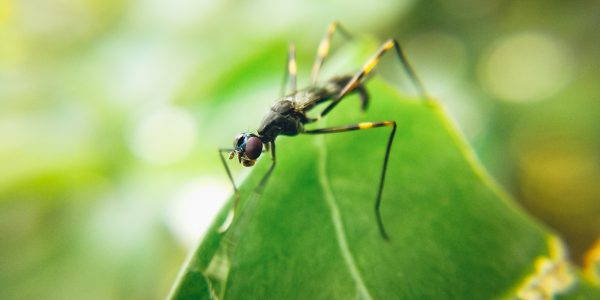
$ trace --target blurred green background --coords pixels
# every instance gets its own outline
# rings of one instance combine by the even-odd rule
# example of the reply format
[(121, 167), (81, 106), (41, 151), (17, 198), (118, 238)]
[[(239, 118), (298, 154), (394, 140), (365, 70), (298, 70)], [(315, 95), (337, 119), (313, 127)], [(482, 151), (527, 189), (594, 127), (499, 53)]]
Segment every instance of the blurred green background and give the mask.
[[(319, 1), (287, 2), (271, 0), (249, 1), (221, 1), (211, 0), (139, 1), (0, 0), (0, 287), (1, 299), (149, 299), (165, 297), (188, 253), (231, 191), (215, 149), (228, 145), (240, 131), (255, 130), (268, 106), (277, 97), (289, 40), (296, 42), (302, 87), (307, 80), (317, 45), (330, 22), (337, 19), (352, 33), (398, 38), (431, 94), (442, 102), (495, 178), (526, 208), (565, 239), (575, 262), (580, 264), (585, 251), (600, 235), (600, 22), (598, 1), (472, 1)], [(396, 61), (385, 59), (380, 73), (392, 82), (398, 82)], [(343, 39), (336, 38), (334, 45), (339, 46)], [(410, 87), (400, 88), (410, 94)]]

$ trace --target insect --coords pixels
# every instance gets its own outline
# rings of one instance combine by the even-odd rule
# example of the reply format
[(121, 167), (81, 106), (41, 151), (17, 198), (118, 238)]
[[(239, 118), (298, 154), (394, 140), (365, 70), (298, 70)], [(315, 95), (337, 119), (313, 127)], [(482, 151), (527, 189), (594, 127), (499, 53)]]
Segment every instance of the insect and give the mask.
[[(328, 134), (370, 129), (384, 127), (390, 128), (390, 134), (388, 139), (375, 202), (375, 214), (380, 234), (385, 240), (389, 240), (380, 213), (381, 198), (384, 185), (389, 155), (397, 127), (396, 122), (392, 120), (373, 122), (363, 122), (349, 125), (306, 130), (304, 125), (318, 121), (329, 113), (347, 96), (352, 93), (357, 93), (360, 97), (362, 111), (367, 110), (369, 96), (364, 85), (366, 79), (378, 63), (383, 55), (393, 49), (404, 69), (422, 97), (427, 100), (427, 93), (405, 56), (399, 43), (393, 39), (389, 39), (383, 43), (374, 55), (367, 61), (359, 72), (353, 75), (347, 75), (334, 77), (327, 80), (323, 84), (317, 85), (318, 74), (324, 62), (330, 51), (330, 47), (333, 36), (336, 31), (348, 37), (347, 32), (334, 21), (329, 27), (319, 46), (316, 59), (314, 63), (311, 75), (311, 85), (301, 90), (296, 89), (297, 67), (295, 57), (295, 48), (293, 44), (289, 45), (287, 71), (283, 83), (287, 82), (291, 91), (283, 96), (273, 105), (256, 132), (246, 132), (242, 133), (234, 139), (233, 148), (219, 148), (220, 157), (233, 187), (236, 198), (233, 205), (232, 218), (235, 214), (239, 200), (239, 193), (223, 154), (228, 154), (228, 160), (237, 157), (238, 162), (247, 167), (252, 167), (263, 152), (270, 152), (271, 158), (271, 165), (263, 176), (255, 190), (259, 195), (262, 191), (276, 166), (276, 138), (281, 135), (290, 136), (295, 136), (299, 134)], [(313, 119), (306, 114), (319, 105), (327, 103), (326, 107)]]

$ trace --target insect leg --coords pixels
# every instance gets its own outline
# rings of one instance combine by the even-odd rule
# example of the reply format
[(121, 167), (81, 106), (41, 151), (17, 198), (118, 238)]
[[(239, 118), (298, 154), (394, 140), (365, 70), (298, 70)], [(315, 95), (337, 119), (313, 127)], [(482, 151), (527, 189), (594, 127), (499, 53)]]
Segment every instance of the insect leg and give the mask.
[(366, 62), (361, 71), (354, 76), (346, 85), (332, 102), (322, 111), (321, 116), (325, 116), (329, 112), (338, 104), (340, 100), (362, 83), (366, 77), (373, 70), (380, 60), (382, 56), (390, 50), (394, 48), (400, 62), (423, 99), (430, 99), (423, 85), (417, 76), (414, 70), (406, 58), (402, 49), (397, 41), (393, 39), (389, 39), (383, 44), (373, 57), (372, 57)]
[[(238, 217), (238, 208), (240, 200), (240, 194), (234, 182), (234, 180), (230, 170), (226, 162), (226, 159), (223, 155), (223, 153), (231, 153), (235, 150), (226, 148), (220, 148), (219, 151), (221, 160), (232, 185), (234, 190), (235, 199), (232, 207), (226, 219), (219, 229), (221, 233), (225, 232), (230, 228), (234, 221), (234, 219)], [(269, 144), (265, 144), (265, 149), (262, 150), (263, 153), (269, 151)], [(264, 186), (266, 181), (264, 177), (258, 187)], [(273, 163), (268, 172), (269, 175), (274, 167), (274, 162)], [(243, 210), (239, 215), (240, 218), (243, 213)], [(257, 193), (259, 193), (258, 188), (257, 189)], [(274, 161), (274, 156), (272, 160)], [(274, 155), (274, 152), (271, 154)]]
[(235, 194), (238, 194), (238, 190), (236, 186), (232, 175), (230, 170), (228, 166), (225, 158), (223, 155), (223, 153), (228, 153), (228, 154), (234, 151), (233, 149), (224, 148), (220, 148), (219, 151), (221, 162), (222, 162), (227, 174), (229, 179), (231, 183)]
[(318, 129), (305, 131), (306, 134), (322, 134), (344, 132), (369, 129), (386, 126), (392, 128), (388, 141), (384, 158), (375, 204), (375, 213), (380, 233), (385, 240), (389, 240), (389, 237), (385, 230), (380, 212), (381, 198), (386, 174), (388, 161), (392, 143), (394, 138), (397, 126), (395, 121), (385, 121), (381, 122), (364, 122), (352, 125)]
[(270, 149), (272, 162), (269, 168), (259, 183), (255, 190), (256, 193), (261, 194), (265, 186), (273, 171), (276, 164), (275, 143), (273, 140), (271, 143), (270, 141)]
[(318, 75), (322, 65), (330, 50), (331, 42), (333, 38), (333, 34), (337, 31), (341, 33), (345, 38), (350, 38), (350, 35), (348, 33), (341, 25), (334, 21), (329, 26), (327, 31), (325, 35), (321, 41), (319, 46), (316, 59), (314, 63), (311, 75), (311, 82), (314, 84), (317, 80)]
[[(361, 101), (361, 110), (366, 111), (367, 108), (369, 103), (369, 95), (367, 90), (364, 85), (364, 83), (361, 83), (356, 86), (352, 92), (355, 92), (359, 94), (359, 97)], [(346, 86), (351, 79), (352, 81), (353, 76), (343, 76), (345, 77), (340, 77), (331, 79), (330, 82), (335, 83), (339, 89), (340, 90)], [(334, 101), (336, 99), (334, 98), (330, 100)]]
[(286, 71), (283, 78), (281, 89), (280, 96), (284, 96), (286, 92), (286, 84), (290, 88), (292, 93), (296, 92), (297, 88), (297, 67), (295, 51), (295, 45), (290, 43), (288, 50), (288, 55), (286, 67)]
[(237, 210), (237, 207), (239, 203), (240, 197), (239, 192), (236, 186), (232, 175), (225, 158), (222, 153), (231, 153), (235, 150), (232, 149), (222, 148), (219, 151), (219, 155), (225, 169), (234, 191), (234, 202), (231, 210), (227, 219), (220, 229), (221, 232), (225, 232), (229, 227)]

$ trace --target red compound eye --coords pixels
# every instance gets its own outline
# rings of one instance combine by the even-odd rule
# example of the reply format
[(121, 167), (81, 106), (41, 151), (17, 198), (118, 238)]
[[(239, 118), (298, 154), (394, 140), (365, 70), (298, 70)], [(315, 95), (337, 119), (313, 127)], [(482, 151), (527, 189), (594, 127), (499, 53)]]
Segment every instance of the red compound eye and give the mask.
[(263, 144), (259, 137), (252, 136), (247, 139), (244, 153), (246, 157), (252, 160), (256, 159), (260, 156), (262, 152)]

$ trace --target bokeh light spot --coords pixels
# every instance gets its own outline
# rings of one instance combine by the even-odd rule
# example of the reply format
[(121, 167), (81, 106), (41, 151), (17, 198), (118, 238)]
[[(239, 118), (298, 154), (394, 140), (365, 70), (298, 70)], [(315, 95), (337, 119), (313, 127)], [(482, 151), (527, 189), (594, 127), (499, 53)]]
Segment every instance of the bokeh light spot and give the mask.
[(532, 32), (525, 32), (512, 35), (498, 40), (488, 53), (479, 64), (481, 81), (491, 94), (500, 99), (515, 102), (521, 102), (541, 100), (548, 98), (563, 89), (572, 77), (572, 65), (562, 42), (547, 34)]
[(175, 194), (167, 213), (166, 218), (166, 222), (180, 243), (190, 250), (194, 249), (199, 241), (211, 224), (218, 212), (224, 205), (227, 198), (231, 193), (231, 187), (225, 184), (221, 181), (210, 178), (200, 178), (184, 184)]
[(173, 107), (163, 107), (143, 115), (132, 127), (129, 139), (129, 144), (132, 151), (139, 158), (152, 164), (162, 165), (176, 162), (186, 157), (191, 151), (196, 143), (198, 134), (195, 120), (191, 114), (185, 110)]

